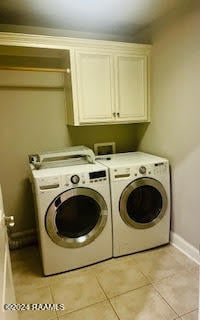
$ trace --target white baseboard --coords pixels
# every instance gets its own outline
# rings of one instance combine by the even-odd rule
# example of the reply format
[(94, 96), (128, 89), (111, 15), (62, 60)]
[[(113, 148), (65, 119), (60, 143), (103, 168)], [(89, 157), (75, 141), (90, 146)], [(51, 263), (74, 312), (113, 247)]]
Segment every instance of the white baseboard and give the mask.
[(170, 234), (170, 243), (179, 250), (195, 262), (200, 265), (200, 254), (199, 250), (190, 244), (185, 240), (181, 237), (175, 233), (171, 231)]

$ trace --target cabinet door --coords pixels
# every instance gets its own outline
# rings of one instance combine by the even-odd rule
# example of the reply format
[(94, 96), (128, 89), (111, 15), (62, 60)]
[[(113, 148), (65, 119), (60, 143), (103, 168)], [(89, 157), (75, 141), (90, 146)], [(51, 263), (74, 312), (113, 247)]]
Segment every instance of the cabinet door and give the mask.
[(147, 57), (145, 56), (121, 55), (117, 55), (115, 61), (116, 75), (115, 79), (116, 83), (116, 97), (117, 120), (120, 121), (131, 121), (136, 122), (148, 120), (147, 104), (148, 102), (148, 83), (147, 79), (148, 75), (147, 64)]
[(97, 52), (93, 52), (77, 51), (76, 54), (77, 80), (77, 95), (78, 99), (79, 121), (81, 123), (89, 123), (108, 122), (113, 121), (113, 98), (114, 94), (113, 83), (113, 60), (112, 56), (106, 53)]

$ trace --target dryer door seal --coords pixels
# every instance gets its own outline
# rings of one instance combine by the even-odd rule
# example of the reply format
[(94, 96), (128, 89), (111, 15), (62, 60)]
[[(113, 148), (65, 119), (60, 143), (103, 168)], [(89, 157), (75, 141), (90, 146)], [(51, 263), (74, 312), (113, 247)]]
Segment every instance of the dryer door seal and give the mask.
[(167, 205), (167, 196), (166, 192), (164, 188), (160, 182), (152, 178), (139, 178), (128, 185), (124, 190), (121, 195), (119, 206), (120, 214), (121, 217), (126, 224), (135, 228), (141, 228), (143, 229), (151, 227), (160, 221), (164, 215), (166, 211)]
[(76, 187), (78, 188), (73, 188), (62, 193), (55, 198), (47, 210), (45, 218), (45, 223), (47, 232), (52, 241), (61, 247), (74, 248), (82, 247), (94, 241), (102, 231), (106, 223), (108, 215), (108, 211), (106, 203), (103, 197), (96, 191), (90, 188)]

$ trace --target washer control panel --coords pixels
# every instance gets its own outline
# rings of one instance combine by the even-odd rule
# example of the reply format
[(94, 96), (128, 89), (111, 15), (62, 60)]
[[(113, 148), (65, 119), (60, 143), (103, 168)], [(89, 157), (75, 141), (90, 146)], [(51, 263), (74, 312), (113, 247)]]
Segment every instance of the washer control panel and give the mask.
[(106, 171), (104, 170), (99, 170), (101, 171), (97, 171), (91, 172), (89, 174), (89, 181), (92, 182), (98, 182), (107, 180), (107, 178)]
[(62, 179), (64, 186), (71, 187), (69, 186), (74, 187), (79, 186), (90, 183), (103, 182), (107, 181), (107, 171), (105, 170), (101, 170), (99, 171), (83, 172), (76, 174), (66, 175), (62, 177)]

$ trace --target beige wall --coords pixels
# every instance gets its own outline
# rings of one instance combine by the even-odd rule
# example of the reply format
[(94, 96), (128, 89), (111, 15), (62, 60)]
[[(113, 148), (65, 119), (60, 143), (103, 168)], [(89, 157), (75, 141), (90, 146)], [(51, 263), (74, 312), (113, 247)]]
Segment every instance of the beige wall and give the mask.
[[(146, 33), (149, 40), (151, 34), (153, 46), (152, 59), (152, 123), (148, 126), (142, 126), (138, 131), (139, 149), (169, 158), (171, 165), (172, 187), (172, 230), (198, 249), (200, 241), (200, 140), (200, 32), (200, 11), (199, 7), (192, 8), (187, 8), (182, 12), (171, 14), (169, 17), (154, 24), (153, 28)], [(145, 30), (141, 35), (143, 41), (145, 38)]]
[[(6, 90), (0, 88), (0, 126), (1, 130), (0, 139), (0, 181), (2, 188), (5, 208), (7, 215), (14, 215), (16, 222), (15, 231), (22, 231), (34, 227), (34, 215), (32, 195), (28, 178), (29, 173), (28, 166), (28, 154), (38, 152), (63, 148), (73, 144), (75, 145), (84, 144), (92, 148), (95, 142), (116, 141), (117, 151), (122, 151), (133, 150), (136, 144), (135, 125), (97, 126), (79, 128), (67, 127), (65, 124), (65, 113), (64, 94), (62, 91), (50, 89), (42, 90), (17, 90), (13, 88)], [(59, 74), (2, 71), (0, 73), (0, 85), (32, 85), (36, 86), (41, 85), (51, 86), (62, 85), (63, 81)]]
[(116, 142), (116, 152), (121, 152), (134, 151), (136, 147), (137, 143), (136, 138), (136, 125), (132, 124), (127, 124), (123, 125), (104, 125), (94, 126), (76, 127), (70, 126), (68, 129), (69, 135), (71, 139), (73, 145), (77, 145), (86, 144), (88, 147), (93, 148), (94, 143), (111, 142)]

